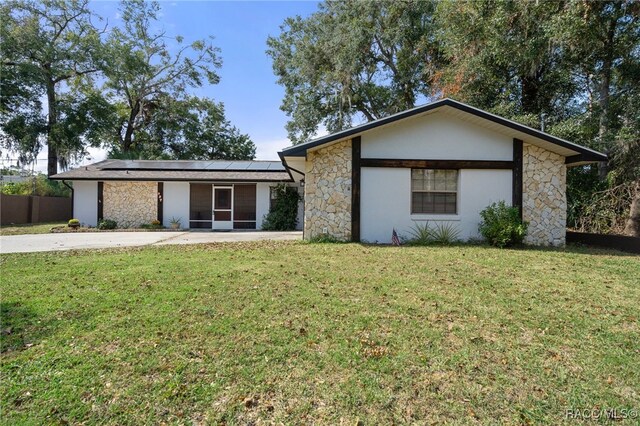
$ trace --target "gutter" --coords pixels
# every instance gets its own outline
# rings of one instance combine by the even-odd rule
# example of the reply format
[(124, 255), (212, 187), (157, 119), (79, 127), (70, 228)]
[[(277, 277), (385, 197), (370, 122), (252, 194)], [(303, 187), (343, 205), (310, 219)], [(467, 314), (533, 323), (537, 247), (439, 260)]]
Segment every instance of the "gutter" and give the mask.
[(293, 171), (303, 176), (306, 174), (288, 165), (285, 159), (284, 154), (281, 150), (279, 153), (278, 151), (278, 155), (282, 163), (290, 177), (291, 177), (292, 181), (296, 181), (295, 180), (290, 172)]

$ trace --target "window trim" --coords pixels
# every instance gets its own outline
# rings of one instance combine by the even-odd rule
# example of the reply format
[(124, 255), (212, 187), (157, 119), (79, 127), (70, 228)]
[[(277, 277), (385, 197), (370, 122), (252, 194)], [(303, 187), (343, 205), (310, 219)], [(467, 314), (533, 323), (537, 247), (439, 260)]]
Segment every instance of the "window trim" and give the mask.
[[(459, 217), (460, 205), (460, 169), (445, 169), (423, 168), (411, 168), (409, 177), (410, 179), (410, 196), (409, 201), (410, 205), (409, 207), (411, 216), (422, 216), (432, 218), (440, 216), (453, 219)], [(433, 170), (434, 172), (439, 171), (456, 171), (456, 187), (455, 191), (447, 190), (413, 190), (413, 170)], [(456, 199), (455, 208), (455, 212), (451, 213), (439, 212), (414, 212), (413, 207), (413, 192), (423, 193), (446, 194), (455, 194)]]

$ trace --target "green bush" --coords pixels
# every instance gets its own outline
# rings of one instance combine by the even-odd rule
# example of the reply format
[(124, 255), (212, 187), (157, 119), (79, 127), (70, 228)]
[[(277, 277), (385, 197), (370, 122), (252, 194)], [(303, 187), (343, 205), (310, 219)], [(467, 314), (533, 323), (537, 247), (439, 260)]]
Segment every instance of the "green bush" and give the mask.
[(8, 195), (29, 195), (44, 196), (67, 197), (71, 197), (71, 190), (59, 181), (49, 180), (45, 174), (39, 174), (24, 181), (7, 183), (0, 187), (1, 192)]
[(497, 203), (493, 203), (480, 212), (482, 220), (479, 225), (479, 232), (486, 240), (490, 244), (501, 248), (521, 243), (526, 235), (528, 224), (521, 219), (519, 209), (516, 207), (507, 206), (503, 200)]
[(308, 239), (309, 244), (310, 243), (343, 243), (346, 241), (342, 241), (335, 237), (328, 234), (318, 234)]
[(262, 230), (277, 231), (284, 231), (295, 230), (297, 224), (298, 204), (300, 200), (300, 196), (296, 188), (283, 184), (279, 184), (272, 189), (275, 193), (272, 207), (268, 214), (266, 215), (262, 225)]
[(422, 245), (439, 244), (448, 245), (459, 241), (460, 231), (454, 223), (450, 222), (436, 222), (433, 227), (429, 225), (429, 221), (422, 223), (416, 221), (413, 228), (409, 231), (410, 236), (406, 243), (413, 245)]
[(80, 225), (80, 221), (77, 219), (73, 218), (68, 221), (68, 226), (71, 227), (79, 227)]
[(98, 229), (103, 230), (108, 230), (115, 229), (117, 226), (117, 222), (113, 220), (105, 219), (104, 219), (100, 221), (98, 225)]
[(139, 228), (144, 229), (149, 229), (153, 230), (158, 229), (164, 229), (164, 227), (160, 221), (158, 220), (153, 220), (152, 222), (147, 224), (148, 223), (142, 224), (139, 227)]

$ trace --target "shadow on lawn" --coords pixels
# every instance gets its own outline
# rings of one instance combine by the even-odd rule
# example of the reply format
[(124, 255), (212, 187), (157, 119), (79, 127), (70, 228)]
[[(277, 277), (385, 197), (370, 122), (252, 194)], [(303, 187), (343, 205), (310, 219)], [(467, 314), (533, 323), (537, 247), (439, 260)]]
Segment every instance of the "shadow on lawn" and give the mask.
[(2, 302), (0, 305), (0, 353), (4, 353), (13, 351), (26, 349), (39, 341), (45, 335), (45, 327), (42, 327), (37, 324), (37, 317), (33, 310), (27, 306), (18, 302)]

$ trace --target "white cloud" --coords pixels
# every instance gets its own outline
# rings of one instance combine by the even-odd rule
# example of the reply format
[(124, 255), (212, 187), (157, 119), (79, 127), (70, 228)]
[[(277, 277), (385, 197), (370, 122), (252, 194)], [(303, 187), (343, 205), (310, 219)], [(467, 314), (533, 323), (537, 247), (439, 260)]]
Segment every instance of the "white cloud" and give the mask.
[(255, 142), (257, 148), (256, 153), (256, 160), (280, 160), (277, 153), (283, 149), (291, 145), (290, 141), (286, 138), (280, 138), (280, 139), (260, 141)]
[(108, 154), (108, 150), (101, 148), (95, 148), (91, 147), (87, 149), (89, 155), (78, 165), (84, 165), (94, 163), (106, 159)]

